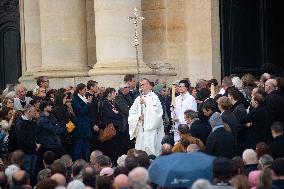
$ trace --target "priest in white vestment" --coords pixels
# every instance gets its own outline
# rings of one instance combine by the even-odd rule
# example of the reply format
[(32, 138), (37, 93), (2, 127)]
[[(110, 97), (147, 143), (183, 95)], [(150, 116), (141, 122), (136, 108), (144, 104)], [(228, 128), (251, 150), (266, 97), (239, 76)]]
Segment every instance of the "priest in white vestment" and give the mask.
[(129, 131), (130, 139), (136, 138), (135, 149), (145, 151), (148, 155), (152, 154), (156, 156), (160, 154), (162, 137), (164, 137), (164, 129), (162, 117), (163, 111), (160, 100), (156, 94), (150, 90), (150, 83), (148, 79), (142, 79), (140, 83), (142, 92), (142, 94), (136, 98), (134, 102), (129, 111), (128, 124), (129, 122)]
[(189, 86), (189, 82), (186, 80), (182, 80), (179, 82), (178, 91), (181, 94), (175, 98), (174, 109), (174, 111), (171, 116), (174, 124), (174, 137), (175, 143), (179, 141), (180, 139), (180, 137), (178, 133), (178, 126), (181, 124), (187, 124), (186, 120), (184, 118), (184, 112), (187, 110), (192, 110), (196, 112), (197, 110), (197, 104), (195, 98), (188, 92)]

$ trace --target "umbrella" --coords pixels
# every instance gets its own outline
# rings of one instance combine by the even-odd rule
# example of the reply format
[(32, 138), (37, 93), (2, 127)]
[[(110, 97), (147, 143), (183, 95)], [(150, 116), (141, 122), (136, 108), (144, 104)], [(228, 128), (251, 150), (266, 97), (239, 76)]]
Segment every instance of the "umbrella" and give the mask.
[(160, 186), (165, 187), (177, 188), (186, 187), (191, 187), (191, 186), (195, 180), (202, 178), (212, 181), (212, 163), (215, 157), (204, 154), (202, 153), (196, 152), (194, 153), (177, 153), (165, 156), (161, 156), (154, 161), (149, 168), (149, 175), (152, 182)]

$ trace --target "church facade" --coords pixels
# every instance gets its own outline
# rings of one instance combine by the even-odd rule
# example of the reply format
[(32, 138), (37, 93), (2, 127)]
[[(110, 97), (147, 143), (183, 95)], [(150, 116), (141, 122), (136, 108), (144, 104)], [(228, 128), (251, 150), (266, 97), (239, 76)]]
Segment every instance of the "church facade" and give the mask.
[(139, 44), (138, 51), (141, 74), (152, 79), (163, 77), (169, 81), (184, 78), (189, 78), (194, 82), (199, 79), (205, 79), (216, 78), (220, 80), (221, 74), (220, 53), (219, 10), (218, 0), (193, 0), (189, 1), (179, 0), (126, 0), (120, 1), (111, 0), (19, 0), (20, 17), (21, 53), (22, 74), (20, 81), (31, 87), (35, 78), (41, 75), (49, 76), (52, 87), (61, 87), (65, 85), (73, 85), (91, 78), (106, 86), (117, 86), (126, 73), (136, 74), (136, 52), (134, 46), (134, 28), (133, 21), (127, 19), (132, 15), (136, 6), (139, 14), (145, 18), (143, 21), (138, 21), (138, 30)]

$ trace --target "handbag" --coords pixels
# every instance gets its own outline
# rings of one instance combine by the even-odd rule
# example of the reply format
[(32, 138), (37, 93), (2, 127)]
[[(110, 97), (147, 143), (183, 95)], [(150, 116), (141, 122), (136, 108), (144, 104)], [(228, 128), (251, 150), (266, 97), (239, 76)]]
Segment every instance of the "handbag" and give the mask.
[(106, 127), (105, 129), (100, 129), (99, 134), (99, 139), (101, 142), (105, 142), (112, 139), (116, 134), (116, 130), (113, 124), (114, 123), (109, 123)]
[(70, 121), (66, 124), (66, 128), (68, 133), (72, 132), (75, 128), (75, 126), (73, 122), (71, 121)]

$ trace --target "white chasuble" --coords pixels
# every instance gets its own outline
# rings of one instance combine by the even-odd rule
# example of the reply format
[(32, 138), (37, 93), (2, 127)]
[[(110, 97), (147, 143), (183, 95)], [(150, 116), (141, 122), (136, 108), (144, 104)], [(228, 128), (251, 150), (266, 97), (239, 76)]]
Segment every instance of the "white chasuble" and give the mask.
[[(153, 154), (158, 157), (161, 149), (161, 142), (164, 135), (164, 130), (162, 117), (163, 111), (160, 101), (158, 97), (155, 93), (151, 92), (141, 98), (145, 98), (146, 105), (140, 105), (140, 96), (137, 97), (134, 102), (129, 111), (128, 124), (129, 122), (129, 131), (130, 139), (136, 138), (135, 149), (145, 151), (148, 155)], [(141, 112), (143, 112), (144, 118), (144, 122), (140, 121)]]

